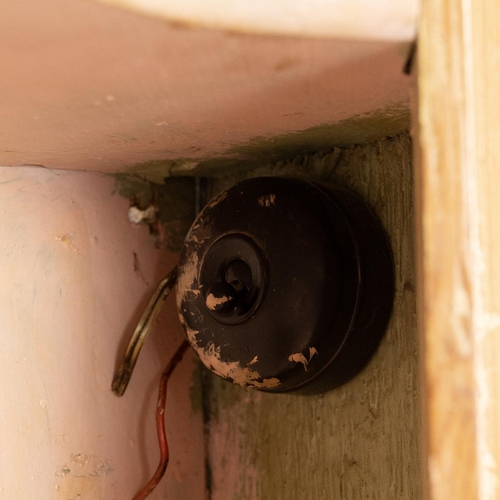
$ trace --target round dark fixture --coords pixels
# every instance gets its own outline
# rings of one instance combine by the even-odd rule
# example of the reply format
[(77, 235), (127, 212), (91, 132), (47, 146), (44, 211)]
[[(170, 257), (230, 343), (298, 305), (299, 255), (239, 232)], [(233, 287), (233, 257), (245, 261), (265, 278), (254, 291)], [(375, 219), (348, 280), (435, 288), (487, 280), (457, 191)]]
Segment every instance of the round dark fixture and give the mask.
[(178, 313), (187, 337), (177, 349), (161, 376), (156, 416), (161, 455), (160, 463), (155, 474), (138, 495), (149, 494), (164, 473), (169, 458), (164, 423), (167, 381), (190, 343), (206, 367), (219, 376), (238, 385), (275, 393), (295, 391), (312, 394), (326, 391), (348, 381), (364, 367), (377, 348), (389, 320), (394, 296), (394, 271), (390, 246), (381, 224), (363, 200), (349, 190), (288, 178), (256, 178), (239, 183), (212, 200), (197, 217), (185, 240), (179, 263), (159, 284), (139, 320), (113, 378), (112, 391), (123, 396), (148, 332), (169, 293), (176, 284)]
[(382, 226), (370, 208), (355, 194), (342, 188), (330, 187), (295, 179), (270, 177), (246, 180), (224, 192), (208, 204), (198, 216), (187, 235), (179, 263), (177, 283), (177, 302), (180, 318), (189, 341), (204, 364), (214, 373), (237, 384), (271, 392), (299, 391), (311, 393), (322, 392), (346, 382), (363, 368), (375, 351), (389, 321), (394, 293), (394, 273), (390, 246)]

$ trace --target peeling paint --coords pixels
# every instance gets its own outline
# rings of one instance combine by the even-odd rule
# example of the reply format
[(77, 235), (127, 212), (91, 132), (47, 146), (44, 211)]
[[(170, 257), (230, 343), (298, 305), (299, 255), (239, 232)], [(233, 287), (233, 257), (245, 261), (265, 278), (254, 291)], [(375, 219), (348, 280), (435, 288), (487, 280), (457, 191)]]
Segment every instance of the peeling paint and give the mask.
[[(221, 359), (220, 352), (220, 347), (215, 346), (213, 342), (208, 343), (206, 347), (199, 347), (197, 341), (197, 336), (200, 332), (190, 328), (183, 317), (182, 313), (179, 313), (180, 320), (184, 327), (189, 341), (197, 353), (199, 358), (206, 367), (219, 376), (243, 387), (264, 388), (273, 388), (280, 385), (280, 379), (274, 378), (262, 379), (261, 375), (256, 371), (249, 368), (242, 367), (239, 362), (226, 362)], [(255, 356), (252, 361), (256, 361), (257, 356)]]
[(210, 236), (206, 236), (201, 239), (195, 234), (191, 234), (189, 237), (189, 239), (200, 245), (203, 244), (206, 240), (210, 238)]
[(58, 493), (57, 498), (66, 500), (71, 499), (101, 498), (105, 490), (106, 478), (114, 472), (114, 468), (110, 460), (100, 458), (91, 454), (79, 453), (71, 454), (69, 462), (56, 470), (55, 475), (58, 479), (54, 487), (55, 491)]
[[(242, 367), (239, 361), (232, 361), (228, 362), (221, 359), (221, 347), (211, 342), (200, 347), (198, 336), (200, 332), (191, 328), (184, 315), (186, 311), (186, 303), (192, 302), (194, 297), (198, 296), (201, 292), (199, 282), (200, 263), (199, 250), (199, 240), (205, 240), (210, 237), (210, 217), (206, 214), (225, 199), (228, 195), (227, 191), (224, 191), (211, 201), (198, 217), (186, 238), (186, 243), (189, 249), (183, 261), (179, 267), (179, 273), (177, 283), (177, 305), (180, 322), (183, 326), (189, 341), (204, 365), (213, 372), (223, 378), (228, 379), (239, 385), (257, 388), (270, 388), (277, 387), (281, 382), (276, 378), (263, 378), (260, 373), (247, 367), (258, 362), (258, 357), (254, 356), (252, 362), (246, 367)], [(227, 296), (217, 297), (210, 292), (206, 298), (205, 304), (209, 310), (215, 310), (218, 306), (232, 299)], [(199, 323), (203, 321), (202, 313), (200, 313)], [(191, 315), (196, 314), (196, 311), (191, 311)]]
[(270, 195), (260, 197), (258, 200), (259, 205), (262, 207), (270, 208), (271, 206), (275, 204), (276, 195), (274, 194), (268, 194)]
[(226, 199), (228, 195), (228, 191), (227, 190), (222, 192), (207, 204), (206, 209), (211, 209), (218, 205), (219, 204), (225, 199)]
[(294, 353), (296, 354), (291, 354), (288, 358), (289, 361), (297, 363), (302, 363), (304, 366), (305, 371), (307, 371), (307, 367), (308, 361), (306, 357), (301, 353)]
[(303, 365), (306, 372), (307, 370), (307, 366), (308, 364), (311, 360), (314, 355), (318, 354), (317, 348), (311, 347), (309, 349), (309, 359), (308, 359), (301, 353), (297, 353), (291, 354), (288, 358), (289, 362), (302, 363)]
[[(198, 277), (200, 262), (196, 248), (211, 237), (210, 230), (210, 218), (206, 215), (207, 211), (214, 207), (221, 202), (227, 197), (227, 192), (222, 192), (210, 202), (198, 216), (187, 235), (185, 239), (187, 245), (195, 243), (195, 249), (189, 252), (185, 260), (179, 268), (179, 274), (177, 280), (177, 292), (176, 297), (179, 316), (181, 323), (187, 327), (183, 315), (186, 311), (182, 306), (183, 302), (191, 300), (194, 296), (198, 296), (201, 292), (198, 285)], [(216, 297), (210, 293), (206, 299), (206, 306), (211, 310), (215, 310), (217, 306), (226, 302), (231, 299), (228, 297)], [(197, 343), (193, 339), (192, 343)]]
[(196, 350), (203, 363), (216, 374), (223, 378), (232, 380), (234, 383), (244, 387), (265, 388), (273, 388), (280, 385), (280, 379), (274, 378), (262, 379), (261, 375), (256, 371), (242, 367), (239, 362), (226, 362), (220, 359), (220, 347), (216, 347), (214, 343), (209, 343), (206, 348), (196, 347)]
[(199, 264), (199, 258), (197, 253), (192, 252), (189, 257), (189, 258), (179, 270), (179, 274), (177, 280), (177, 290), (183, 290), (183, 294), (177, 293), (177, 303), (181, 318), (181, 322), (184, 322), (182, 314), (180, 310), (182, 301), (189, 299), (190, 294), (198, 295), (201, 292), (193, 286), (196, 282)]
[(208, 308), (212, 311), (215, 311), (219, 305), (221, 305), (231, 300), (231, 298), (226, 296), (220, 297), (215, 297), (211, 292), (206, 298), (206, 304)]

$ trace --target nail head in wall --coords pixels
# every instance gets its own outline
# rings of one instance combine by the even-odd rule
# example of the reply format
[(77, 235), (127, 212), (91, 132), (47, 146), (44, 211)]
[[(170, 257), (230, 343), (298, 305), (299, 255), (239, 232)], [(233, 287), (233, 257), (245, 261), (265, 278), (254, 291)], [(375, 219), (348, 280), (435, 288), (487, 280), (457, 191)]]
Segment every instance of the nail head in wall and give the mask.
[(113, 193), (117, 193), (129, 200), (131, 204), (128, 213), (128, 217), (131, 223), (138, 224), (148, 224), (152, 236), (156, 246), (165, 247), (172, 251), (178, 251), (181, 247), (185, 236), (194, 218), (195, 208), (195, 181), (192, 177), (164, 178), (161, 184), (154, 183), (134, 175), (120, 173), (112, 175), (115, 179), (115, 185)]

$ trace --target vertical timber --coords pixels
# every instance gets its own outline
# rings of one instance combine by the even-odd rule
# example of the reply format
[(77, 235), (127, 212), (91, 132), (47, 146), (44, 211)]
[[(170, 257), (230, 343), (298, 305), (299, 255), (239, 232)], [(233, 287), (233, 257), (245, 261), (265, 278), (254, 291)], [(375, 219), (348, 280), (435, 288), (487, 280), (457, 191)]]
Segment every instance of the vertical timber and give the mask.
[[(396, 266), (396, 294), (393, 314), (389, 327), (377, 353), (362, 373), (344, 386), (320, 396), (261, 393), (235, 386), (211, 375), (208, 405), (211, 414), (208, 443), (212, 483), (211, 500), (264, 500), (268, 499), (315, 500), (337, 499), (342, 500), (419, 500), (423, 497), (419, 455), (420, 415), (414, 270), (412, 152), (409, 133), (372, 143), (333, 149), (331, 153), (300, 157), (273, 167), (264, 167), (245, 176), (280, 175), (300, 176), (323, 182), (331, 182), (354, 189), (375, 209), (390, 237)], [(214, 191), (220, 191), (242, 178), (233, 174), (230, 178), (215, 181)]]
[(487, 500), (500, 498), (499, 466), (500, 456), (500, 316), (500, 200), (498, 193), (500, 182), (500, 101), (498, 97), (500, 86), (500, 3), (496, 0), (423, 0), (419, 38), (418, 63), (418, 109), (415, 122), (419, 143), (416, 173), (417, 235), (417, 282), (422, 362), (421, 368), (424, 409), (425, 441), (424, 445), (426, 496), (429, 500), (452, 498), (456, 500)]

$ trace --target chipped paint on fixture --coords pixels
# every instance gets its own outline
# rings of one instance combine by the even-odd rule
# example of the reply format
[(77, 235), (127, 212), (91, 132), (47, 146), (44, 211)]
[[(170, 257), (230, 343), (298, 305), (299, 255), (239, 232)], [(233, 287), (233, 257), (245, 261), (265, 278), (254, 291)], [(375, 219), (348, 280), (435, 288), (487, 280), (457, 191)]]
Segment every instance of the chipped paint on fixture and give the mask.
[(297, 363), (302, 363), (306, 372), (307, 372), (307, 366), (311, 360), (314, 355), (318, 353), (317, 349), (313, 347), (309, 347), (309, 359), (306, 358), (303, 353), (298, 352), (300, 353), (291, 354), (288, 358), (289, 361)]
[[(277, 387), (281, 384), (280, 380), (274, 377), (263, 379), (258, 372), (248, 367), (242, 367), (239, 362), (226, 362), (221, 359), (220, 352), (220, 347), (216, 347), (214, 343), (210, 343), (204, 348), (198, 346), (197, 340), (197, 336), (200, 332), (190, 328), (186, 322), (182, 313), (179, 313), (180, 322), (185, 329), (188, 340), (202, 362), (207, 368), (222, 378), (227, 379), (240, 386), (261, 389), (269, 389)], [(252, 360), (248, 365), (250, 366), (258, 363), (258, 356), (254, 356)]]
[(271, 206), (275, 204), (276, 195), (275, 194), (271, 194), (269, 195), (260, 197), (258, 200), (259, 205), (262, 207), (270, 208)]
[(220, 352), (220, 347), (216, 347), (214, 343), (209, 343), (205, 349), (196, 347), (198, 355), (205, 366), (221, 377), (230, 380), (236, 384), (245, 387), (250, 387), (262, 389), (268, 389), (278, 387), (281, 383), (279, 379), (274, 377), (263, 379), (258, 372), (247, 367), (242, 367), (239, 362), (226, 362), (221, 359)]
[(206, 304), (209, 310), (214, 311), (218, 308), (218, 306), (222, 305), (231, 300), (231, 298), (226, 296), (220, 297), (213, 296), (215, 295), (211, 293), (207, 296), (206, 300)]

